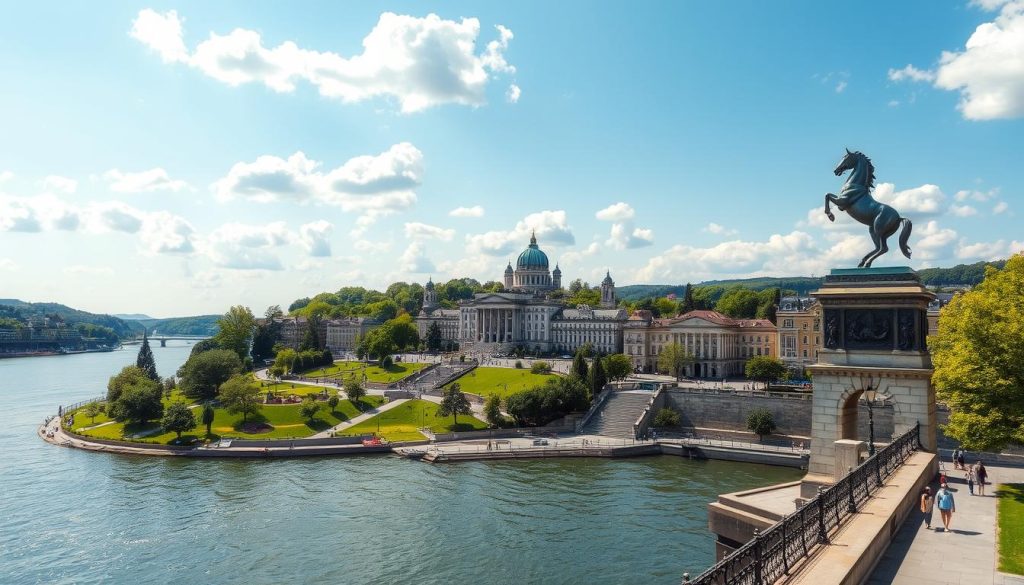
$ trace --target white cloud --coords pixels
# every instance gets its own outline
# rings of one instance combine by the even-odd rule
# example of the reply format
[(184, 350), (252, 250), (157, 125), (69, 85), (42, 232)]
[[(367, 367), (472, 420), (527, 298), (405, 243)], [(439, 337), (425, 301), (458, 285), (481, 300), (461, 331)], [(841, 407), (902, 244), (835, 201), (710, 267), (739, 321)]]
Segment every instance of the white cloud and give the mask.
[(19, 232), (40, 232), (43, 228), (35, 208), (24, 199), (5, 197), (0, 200), (0, 231)]
[(1002, 214), (1008, 210), (1009, 204), (1005, 201), (999, 201), (993, 208), (992, 213), (996, 215)]
[(939, 58), (939, 65), (935, 73), (918, 70), (909, 65), (902, 70), (890, 70), (890, 79), (932, 82), (935, 88), (961, 92), (958, 107), (965, 119), (977, 120), (1024, 117), (1024, 22), (1024, 2), (1018, 1), (980, 0), (977, 4), (990, 11), (1001, 6), (1000, 14), (992, 21), (979, 25), (966, 42), (963, 51), (944, 51)]
[(935, 73), (931, 71), (919, 69), (909, 64), (901, 69), (896, 69), (890, 68), (888, 71), (888, 78), (892, 81), (898, 82), (906, 80), (918, 82), (932, 82), (935, 78)]
[(975, 215), (978, 213), (977, 209), (975, 207), (968, 205), (962, 205), (954, 204), (950, 206), (949, 210), (952, 215), (959, 217), (967, 217)]
[(422, 153), (410, 143), (398, 143), (383, 153), (352, 158), (342, 165), (325, 173), (320, 172), (321, 163), (307, 158), (304, 153), (298, 152), (286, 159), (269, 155), (261, 156), (251, 163), (235, 163), (226, 176), (211, 185), (218, 199), (225, 201), (237, 198), (260, 202), (289, 201), (299, 203), (315, 203), (339, 206), (343, 211), (361, 214), (360, 225), (365, 227), (373, 223), (377, 218), (407, 209), (416, 203), (417, 197), (414, 190), (421, 182), (422, 168)]
[(86, 227), (92, 231), (99, 233), (110, 231), (117, 231), (127, 233), (137, 233), (142, 226), (145, 216), (143, 212), (133, 207), (117, 201), (110, 201), (93, 204), (86, 212)]
[(232, 223), (223, 225), (212, 232), (206, 240), (206, 252), (213, 262), (220, 267), (245, 270), (283, 270), (280, 258), (270, 250), (289, 242), (292, 238), (284, 222), (274, 222), (263, 226)]
[(531, 233), (535, 232), (539, 243), (542, 247), (553, 245), (571, 245), (575, 243), (575, 238), (570, 227), (564, 210), (547, 210), (530, 214), (516, 224), (515, 228), (509, 231), (496, 230), (480, 234), (471, 234), (466, 236), (467, 245), (470, 251), (491, 256), (502, 256), (524, 247), (528, 244)]
[(728, 229), (721, 225), (714, 222), (710, 222), (709, 224), (702, 229), (702, 231), (718, 235), (724, 235), (731, 236), (737, 234), (737, 230), (733, 229)]
[(399, 266), (401, 271), (411, 273), (427, 273), (436, 271), (436, 266), (430, 259), (426, 257), (423, 244), (419, 241), (415, 241), (410, 243), (399, 259)]
[(584, 258), (593, 256), (600, 251), (600, 245), (596, 242), (591, 242), (586, 248), (576, 251), (571, 250), (561, 255), (559, 261), (569, 266), (574, 266), (579, 264), (582, 260)]
[(892, 206), (903, 215), (909, 214), (930, 215), (938, 214), (943, 211), (946, 197), (938, 186), (931, 184), (927, 184), (917, 187), (897, 192), (893, 183), (879, 183), (873, 194), (875, 199)]
[(65, 274), (76, 275), (91, 275), (95, 276), (104, 275), (110, 275), (114, 272), (112, 268), (105, 266), (72, 265), (64, 268), (63, 271)]
[(0, 183), (6, 182), (7, 181), (14, 177), (14, 174), (10, 171), (2, 171), (4, 172), (0, 172)]
[(19, 270), (19, 265), (12, 260), (8, 258), (0, 258), (0, 271), (9, 271), (13, 272)]
[(914, 258), (920, 260), (932, 260), (950, 257), (953, 247), (959, 237), (955, 230), (947, 228), (941, 228), (936, 221), (932, 220), (920, 227), (916, 226), (913, 231), (913, 236), (910, 242), (914, 252)]
[(999, 188), (994, 188), (987, 191), (969, 190), (960, 190), (955, 194), (954, 199), (958, 202), (963, 202), (969, 200), (981, 202), (985, 202), (997, 197), (1000, 191)]
[(318, 220), (300, 226), (299, 233), (299, 241), (307, 250), (310, 256), (317, 257), (328, 257), (332, 255), (330, 239), (333, 229), (333, 225), (325, 220)]
[(821, 273), (827, 263), (816, 248), (810, 235), (799, 231), (794, 231), (788, 234), (774, 234), (763, 242), (734, 240), (706, 248), (701, 248), (678, 244), (650, 260), (635, 272), (635, 279), (639, 282), (681, 282), (714, 276), (770, 274), (783, 275)]
[(622, 202), (618, 202), (598, 211), (595, 215), (597, 219), (605, 221), (623, 221), (631, 219), (635, 216), (635, 210), (629, 204)]
[(448, 215), (455, 217), (482, 217), (485, 212), (484, 208), (479, 205), (469, 207), (458, 207), (450, 211)]
[(1013, 240), (1008, 242), (1001, 239), (994, 242), (977, 242), (969, 245), (965, 239), (961, 239), (957, 248), (956, 253), (957, 258), (963, 260), (993, 260), (1004, 259), (1012, 255), (1024, 251), (1024, 241)]
[(190, 54), (183, 43), (181, 21), (173, 10), (163, 15), (147, 9), (140, 12), (133, 25), (131, 36), (159, 53), (165, 62), (183, 62), (213, 78), (233, 86), (248, 83), (262, 83), (276, 92), (292, 92), (301, 79), (316, 87), (321, 95), (350, 103), (385, 95), (399, 99), (403, 113), (416, 112), (433, 106), (450, 103), (474, 106), (486, 104), (486, 84), (497, 74), (512, 74), (516, 69), (506, 61), (505, 53), (514, 34), (502, 25), (495, 26), (499, 38), (489, 42), (481, 53), (475, 53), (481, 25), (476, 18), (464, 18), (460, 21), (445, 20), (433, 14), (422, 18), (385, 12), (362, 42), (363, 53), (347, 58), (332, 52), (322, 52), (301, 48), (291, 40), (274, 47), (265, 47), (259, 32), (238, 28), (224, 36), (213, 33)]
[(111, 191), (123, 193), (138, 193), (165, 190), (177, 192), (190, 187), (184, 180), (172, 180), (164, 169), (158, 167), (136, 173), (128, 172), (123, 172), (117, 169), (112, 169), (103, 174), (103, 178), (109, 183)]
[(835, 92), (838, 93), (842, 93), (846, 88), (849, 82), (845, 81), (839, 81), (835, 87)]
[(633, 228), (631, 222), (613, 223), (610, 232), (610, 236), (607, 242), (611, 247), (620, 250), (641, 248), (653, 245), (654, 241), (653, 231), (649, 229), (639, 228)]
[(419, 240), (426, 239), (435, 239), (443, 241), (451, 241), (455, 235), (455, 229), (447, 229), (418, 222), (410, 222), (404, 224), (404, 232), (406, 238)]
[(78, 181), (70, 178), (54, 175), (50, 175), (45, 178), (43, 182), (43, 187), (46, 192), (57, 192), (67, 194), (72, 194), (76, 192), (78, 185)]
[(972, 6), (976, 6), (987, 11), (995, 11), (1013, 0), (971, 0), (969, 4)]
[(146, 214), (140, 233), (140, 239), (146, 251), (153, 254), (190, 254), (195, 251), (194, 242), (195, 231), (192, 225), (183, 218), (164, 211), (159, 211)]
[(506, 98), (509, 103), (517, 103), (521, 96), (521, 89), (518, 85), (514, 84), (510, 84), (507, 90), (506, 94)]
[(188, 53), (182, 38), (182, 21), (173, 9), (163, 15), (149, 8), (140, 11), (133, 24), (130, 36), (141, 42), (157, 52), (165, 63), (180, 62), (187, 62), (189, 58)]
[(354, 242), (353, 249), (360, 252), (367, 252), (380, 253), (389, 251), (391, 247), (391, 243), (387, 242), (375, 242), (363, 239), (361, 239)]

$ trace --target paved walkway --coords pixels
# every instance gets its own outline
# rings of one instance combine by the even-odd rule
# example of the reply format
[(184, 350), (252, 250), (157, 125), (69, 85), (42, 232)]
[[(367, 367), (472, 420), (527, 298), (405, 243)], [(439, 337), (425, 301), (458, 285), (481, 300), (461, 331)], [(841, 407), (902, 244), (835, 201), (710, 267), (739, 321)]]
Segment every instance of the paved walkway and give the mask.
[[(962, 472), (952, 470), (952, 465), (946, 461), (945, 466), (950, 488), (954, 491), (956, 510), (950, 523), (951, 533), (935, 531), (943, 525), (937, 507), (934, 512), (931, 530), (925, 528), (923, 514), (915, 509), (905, 522), (867, 582), (871, 585), (934, 585), (939, 584), (976, 585), (1024, 585), (1024, 578), (999, 573), (996, 567), (998, 560), (995, 538), (996, 528), (996, 485), (986, 485), (986, 496), (970, 495)], [(990, 481), (1001, 483), (1024, 483), (1024, 469), (987, 466)], [(933, 493), (938, 485), (932, 484)]]
[(407, 401), (407, 399), (398, 399), (385, 403), (374, 409), (369, 410), (347, 421), (341, 423), (324, 431), (313, 435), (309, 438), (328, 438), (332, 436), (332, 433), (339, 432), (389, 410)]

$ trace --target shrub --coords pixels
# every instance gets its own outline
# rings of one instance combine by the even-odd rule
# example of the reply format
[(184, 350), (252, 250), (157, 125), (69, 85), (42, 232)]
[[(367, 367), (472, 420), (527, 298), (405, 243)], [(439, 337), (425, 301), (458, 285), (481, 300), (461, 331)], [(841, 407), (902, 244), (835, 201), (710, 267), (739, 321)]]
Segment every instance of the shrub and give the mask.
[(764, 408), (758, 408), (751, 411), (748, 416), (747, 421), (747, 428), (752, 432), (759, 436), (759, 440), (763, 440), (764, 435), (771, 434), (777, 428), (771, 412)]
[(550, 374), (552, 370), (551, 364), (547, 362), (543, 361), (537, 361), (532, 364), (531, 368), (531, 372), (535, 374)]
[(381, 360), (381, 367), (385, 369), (389, 368), (394, 364), (392, 356), (388, 355)]
[(680, 414), (671, 408), (661, 408), (654, 417), (653, 426), (661, 428), (664, 427), (678, 427), (680, 423)]
[(523, 367), (523, 364), (521, 360), (517, 360), (515, 363), (515, 368), (520, 369), (524, 368)]
[(509, 396), (506, 400), (506, 409), (520, 425), (541, 426), (572, 412), (585, 410), (589, 404), (587, 387), (575, 377), (559, 377), (549, 380), (543, 385)]

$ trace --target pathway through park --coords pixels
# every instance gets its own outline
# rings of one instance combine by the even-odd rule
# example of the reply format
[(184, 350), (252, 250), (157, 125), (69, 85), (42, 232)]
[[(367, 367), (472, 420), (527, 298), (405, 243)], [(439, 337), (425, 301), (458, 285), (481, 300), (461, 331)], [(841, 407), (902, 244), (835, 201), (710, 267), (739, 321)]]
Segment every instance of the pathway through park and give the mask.
[(333, 433), (337, 433), (366, 420), (367, 420), (378, 414), (385, 412), (407, 401), (407, 399), (397, 399), (389, 402), (385, 403), (374, 409), (369, 410), (351, 419), (312, 436), (311, 438), (326, 438), (331, 437)]

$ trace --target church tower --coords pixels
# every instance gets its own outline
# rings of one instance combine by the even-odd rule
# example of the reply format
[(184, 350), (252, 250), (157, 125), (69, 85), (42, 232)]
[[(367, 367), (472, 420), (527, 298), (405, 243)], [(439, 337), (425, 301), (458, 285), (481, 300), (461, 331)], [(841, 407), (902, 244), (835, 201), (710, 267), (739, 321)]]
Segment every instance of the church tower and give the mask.
[(433, 284), (431, 277), (424, 287), (423, 308), (424, 312), (429, 313), (439, 305), (434, 283)]
[(601, 284), (601, 299), (600, 306), (603, 308), (616, 308), (615, 287), (614, 282), (610, 276), (610, 272), (606, 271), (606, 275)]
[(552, 274), (552, 284), (553, 288), (557, 289), (561, 288), (561, 270), (556, 262), (556, 266)]
[(514, 271), (512, 267), (510, 261), (507, 267), (504, 272), (504, 287), (506, 291), (512, 290), (514, 285)]

